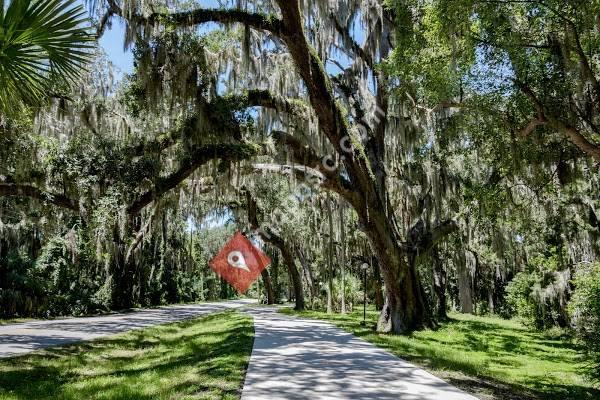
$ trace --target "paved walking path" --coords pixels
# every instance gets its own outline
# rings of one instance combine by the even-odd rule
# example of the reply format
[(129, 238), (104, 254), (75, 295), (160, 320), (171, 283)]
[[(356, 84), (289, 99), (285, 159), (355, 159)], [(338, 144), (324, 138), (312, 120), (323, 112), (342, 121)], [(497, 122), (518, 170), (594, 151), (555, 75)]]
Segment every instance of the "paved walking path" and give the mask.
[(0, 325), (0, 358), (23, 354), (37, 349), (107, 336), (133, 329), (173, 322), (191, 318), (210, 313), (255, 303), (253, 300), (237, 300), (233, 301), (185, 305), (167, 306), (154, 309), (143, 309), (129, 313), (92, 317), (72, 318), (56, 320), (43, 320), (14, 324)]
[(434, 376), (381, 349), (327, 323), (315, 320), (305, 320), (279, 314), (272, 308), (252, 308), (248, 312), (254, 316), (255, 332), (255, 342), (243, 390), (242, 400), (339, 399), (371, 399), (384, 400), (391, 399), (414, 400), (476, 400), (476, 398), (465, 393)]

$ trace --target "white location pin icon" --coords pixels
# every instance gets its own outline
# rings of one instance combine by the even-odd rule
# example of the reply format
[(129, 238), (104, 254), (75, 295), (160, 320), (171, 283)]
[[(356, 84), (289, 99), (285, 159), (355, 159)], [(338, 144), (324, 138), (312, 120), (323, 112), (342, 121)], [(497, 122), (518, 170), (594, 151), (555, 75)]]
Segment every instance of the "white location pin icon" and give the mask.
[(238, 251), (233, 251), (228, 254), (227, 260), (229, 264), (231, 267), (241, 269), (250, 272), (249, 268), (247, 266), (243, 255), (242, 252)]

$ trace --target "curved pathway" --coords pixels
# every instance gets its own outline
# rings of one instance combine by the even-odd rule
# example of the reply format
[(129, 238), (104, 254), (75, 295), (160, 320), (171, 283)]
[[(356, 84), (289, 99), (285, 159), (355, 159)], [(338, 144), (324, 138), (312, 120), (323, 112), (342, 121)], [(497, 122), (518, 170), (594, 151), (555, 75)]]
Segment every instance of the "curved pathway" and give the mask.
[(42, 348), (98, 338), (134, 329), (184, 320), (211, 313), (256, 303), (252, 300), (236, 300), (232, 301), (168, 306), (151, 309), (143, 309), (127, 313), (88, 317), (47, 320), (40, 320), (14, 324), (0, 325), (0, 358), (8, 357), (26, 353)]
[(242, 400), (341, 399), (358, 399), (447, 400), (476, 400), (476, 398), (401, 359), (330, 324), (321, 321), (301, 319), (279, 314), (275, 308), (252, 308), (248, 312), (254, 316), (255, 332), (255, 342), (243, 389)]

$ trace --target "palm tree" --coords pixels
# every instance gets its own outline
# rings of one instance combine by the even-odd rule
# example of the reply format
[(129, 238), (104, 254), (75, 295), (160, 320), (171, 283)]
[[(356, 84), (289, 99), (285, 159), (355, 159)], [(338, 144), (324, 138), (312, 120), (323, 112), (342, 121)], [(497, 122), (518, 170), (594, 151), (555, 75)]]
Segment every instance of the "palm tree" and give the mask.
[(0, 114), (9, 115), (18, 111), (23, 106), (41, 106), (53, 89), (68, 87), (81, 73), (85, 63), (89, 60), (94, 38), (90, 31), (90, 26), (83, 7), (74, 0), (10, 0), (7, 7), (4, 0), (0, 0)]

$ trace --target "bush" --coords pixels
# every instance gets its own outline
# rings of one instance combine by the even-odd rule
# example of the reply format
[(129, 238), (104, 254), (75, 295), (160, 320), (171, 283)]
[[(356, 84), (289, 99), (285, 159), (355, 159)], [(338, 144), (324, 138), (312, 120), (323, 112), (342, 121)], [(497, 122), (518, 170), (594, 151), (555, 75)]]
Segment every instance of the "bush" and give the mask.
[(48, 241), (44, 246), (31, 272), (40, 284), (43, 297), (47, 299), (44, 311), (42, 316), (47, 317), (66, 315), (83, 315), (107, 309), (107, 303), (99, 303), (97, 293), (102, 287), (100, 283), (100, 276), (93, 273), (93, 269), (89, 267), (93, 262), (79, 231), (72, 230), (67, 235), (50, 237)]
[(548, 256), (539, 256), (532, 259), (528, 266), (530, 271), (518, 273), (512, 281), (507, 285), (505, 298), (507, 305), (502, 314), (511, 316), (515, 315), (522, 319), (525, 324), (540, 330), (568, 326), (569, 319), (567, 309), (567, 302), (569, 291), (570, 269), (561, 267), (560, 256), (556, 250), (551, 249)]
[(579, 269), (576, 273), (573, 281), (575, 288), (569, 307), (574, 328), (578, 337), (585, 346), (586, 350), (592, 361), (592, 365), (589, 371), (593, 377), (600, 380), (600, 263), (596, 263), (587, 265)]
[[(363, 293), (362, 290), (362, 284), (359, 278), (346, 272), (344, 286), (346, 311), (352, 311), (355, 304), (362, 302)], [(340, 276), (333, 279), (333, 306), (335, 311), (341, 311), (342, 289), (342, 281)]]
[(43, 281), (36, 276), (34, 269), (34, 262), (28, 257), (17, 250), (11, 250), (6, 257), (0, 258), (0, 317), (7, 318), (37, 316), (43, 316), (47, 305), (47, 299), (44, 294), (43, 285)]

